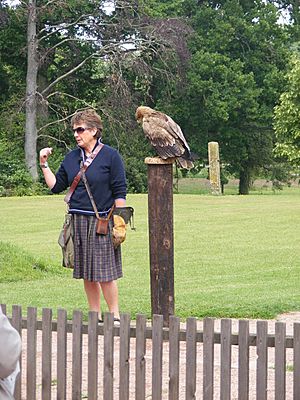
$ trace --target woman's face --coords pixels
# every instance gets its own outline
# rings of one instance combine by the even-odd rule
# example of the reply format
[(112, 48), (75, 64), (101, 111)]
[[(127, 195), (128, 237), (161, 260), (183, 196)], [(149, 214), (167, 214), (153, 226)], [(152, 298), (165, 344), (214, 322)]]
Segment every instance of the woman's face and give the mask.
[(74, 124), (73, 127), (74, 136), (76, 141), (79, 146), (85, 149), (90, 150), (94, 145), (97, 139), (96, 138), (97, 129), (95, 127), (90, 129), (84, 121), (78, 121), (80, 122)]

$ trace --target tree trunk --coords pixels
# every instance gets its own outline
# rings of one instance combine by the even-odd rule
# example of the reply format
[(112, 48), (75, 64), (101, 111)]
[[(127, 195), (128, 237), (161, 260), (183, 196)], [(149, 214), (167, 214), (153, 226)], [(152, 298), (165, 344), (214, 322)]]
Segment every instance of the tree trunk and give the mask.
[[(44, 121), (48, 122), (49, 114), (48, 102), (45, 100), (43, 96), (39, 96), (38, 98), (37, 96), (37, 112), (38, 120), (37, 124), (39, 127), (40, 121), (41, 118), (41, 123), (45, 122)], [(41, 67), (39, 67), (38, 72), (37, 81), (38, 93), (42, 93), (44, 89), (46, 89), (49, 84), (49, 81), (46, 75), (46, 71), (41, 69)]]
[(25, 155), (26, 165), (34, 181), (38, 179), (37, 164), (37, 103), (37, 85), (38, 63), (36, 27), (36, 0), (29, 0), (28, 5), (28, 14), (27, 37), (27, 45), (28, 49), (27, 54), (27, 65), (26, 88), (26, 115), (25, 138)]
[(239, 194), (244, 195), (248, 195), (251, 181), (251, 172), (249, 168), (246, 168), (241, 171), (240, 170), (239, 185)]

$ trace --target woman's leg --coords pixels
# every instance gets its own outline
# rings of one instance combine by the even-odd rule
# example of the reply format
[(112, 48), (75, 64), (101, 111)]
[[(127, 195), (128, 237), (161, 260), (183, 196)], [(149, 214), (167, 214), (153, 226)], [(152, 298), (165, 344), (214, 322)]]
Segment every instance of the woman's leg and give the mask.
[(89, 280), (84, 280), (84, 286), (89, 306), (90, 311), (97, 311), (100, 317), (100, 290), (100, 286), (99, 282), (87, 281)]
[(101, 287), (103, 295), (108, 306), (110, 313), (114, 313), (114, 317), (119, 318), (119, 314), (118, 295), (118, 291), (117, 282), (115, 281), (111, 281), (107, 282), (100, 282)]

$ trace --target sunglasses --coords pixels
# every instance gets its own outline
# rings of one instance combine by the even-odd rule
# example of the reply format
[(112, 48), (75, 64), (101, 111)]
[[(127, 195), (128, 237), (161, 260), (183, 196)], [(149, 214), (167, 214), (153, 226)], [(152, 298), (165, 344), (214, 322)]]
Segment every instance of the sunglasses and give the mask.
[(78, 127), (74, 129), (72, 129), (74, 133), (76, 133), (80, 134), (89, 129), (89, 128)]

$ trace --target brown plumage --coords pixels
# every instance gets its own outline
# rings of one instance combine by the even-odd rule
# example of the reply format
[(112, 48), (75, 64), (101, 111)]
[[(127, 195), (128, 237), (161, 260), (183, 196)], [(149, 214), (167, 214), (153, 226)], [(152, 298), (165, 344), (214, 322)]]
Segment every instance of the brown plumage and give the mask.
[(141, 106), (137, 108), (135, 116), (138, 123), (141, 123), (145, 135), (149, 140), (158, 155), (163, 159), (175, 158), (178, 165), (183, 168), (188, 169), (193, 168), (193, 164), (190, 149), (180, 127), (172, 118), (165, 114), (145, 106)]

